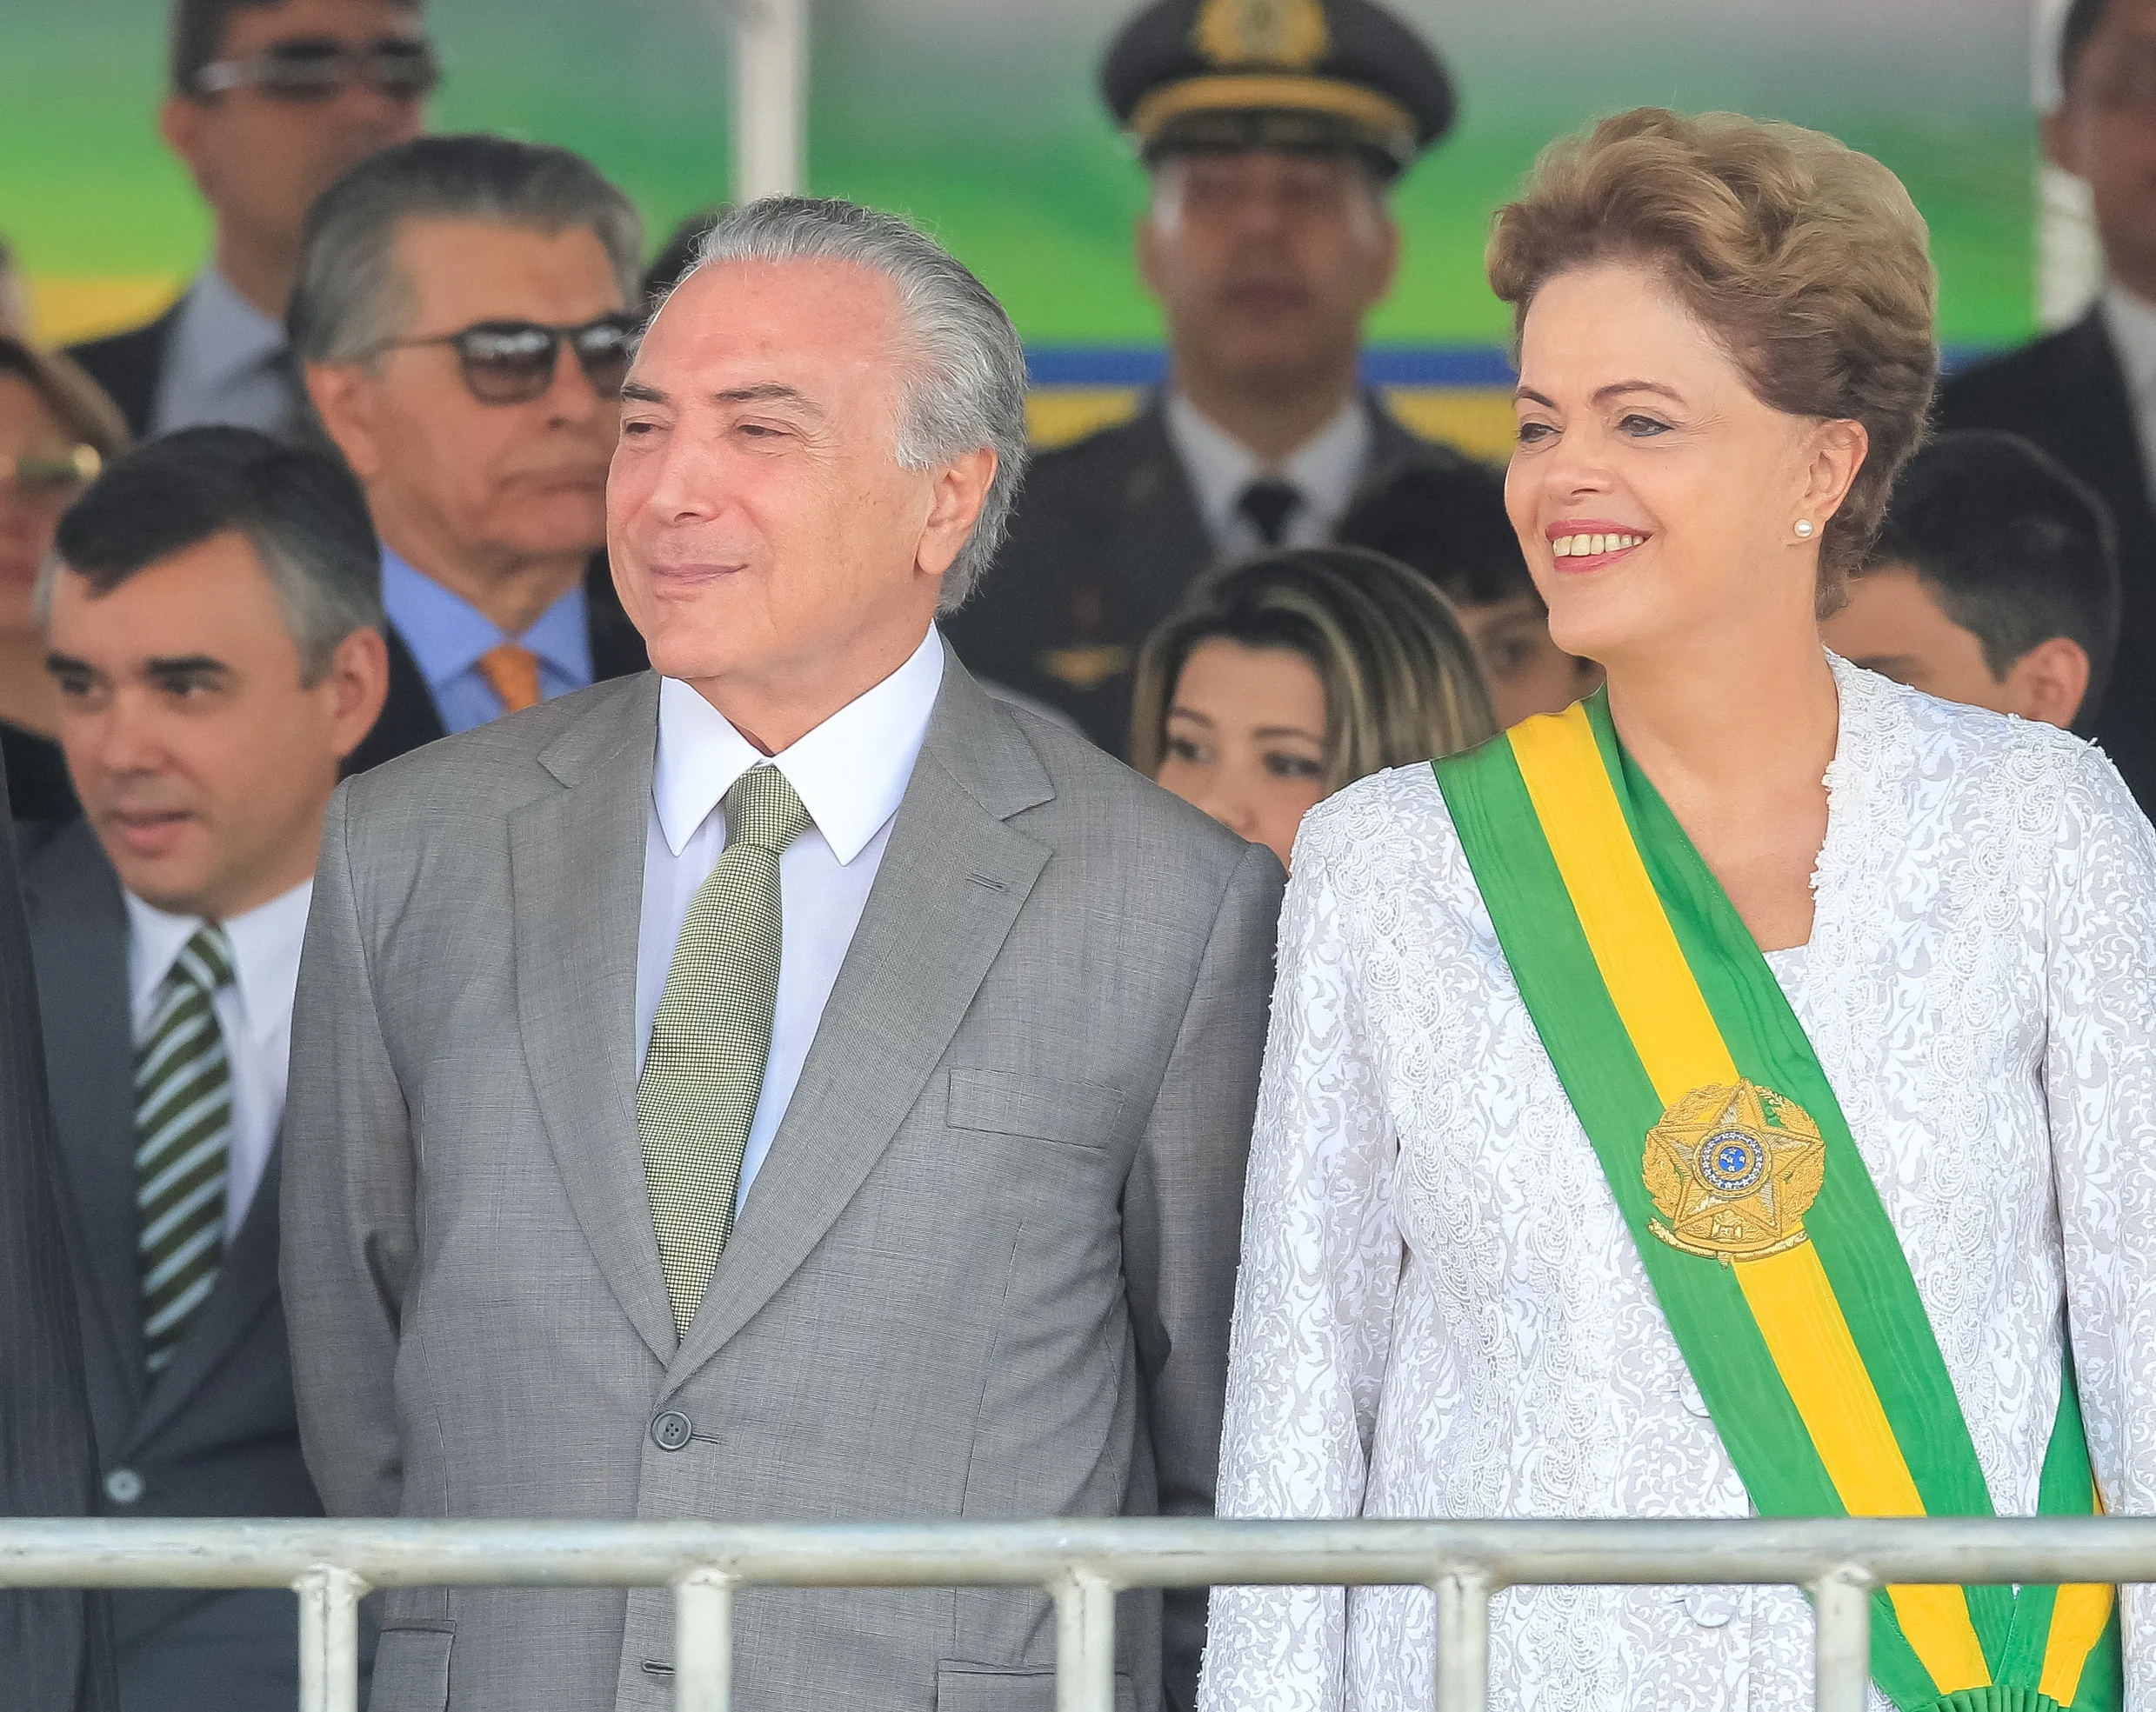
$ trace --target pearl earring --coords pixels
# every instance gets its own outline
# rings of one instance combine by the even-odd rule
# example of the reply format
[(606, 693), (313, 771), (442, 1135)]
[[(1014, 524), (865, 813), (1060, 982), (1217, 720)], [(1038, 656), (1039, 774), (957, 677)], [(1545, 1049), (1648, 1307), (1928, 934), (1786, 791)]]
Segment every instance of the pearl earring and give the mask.
[(1799, 539), (1810, 539), (1815, 532), (1815, 525), (1811, 519), (1800, 519), (1796, 522), (1794, 528)]

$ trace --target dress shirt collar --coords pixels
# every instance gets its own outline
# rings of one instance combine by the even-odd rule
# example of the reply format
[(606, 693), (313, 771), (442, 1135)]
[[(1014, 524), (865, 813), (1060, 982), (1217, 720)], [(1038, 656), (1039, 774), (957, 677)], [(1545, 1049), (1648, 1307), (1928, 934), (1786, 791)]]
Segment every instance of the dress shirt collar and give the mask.
[(257, 371), (283, 354), (288, 343), (284, 325), (249, 301), (213, 265), (204, 269), (190, 285), (173, 336), (179, 359), (200, 383), (213, 386)]
[(932, 625), (918, 648), (897, 670), (776, 756), (765, 757), (687, 683), (670, 678), (661, 683), (653, 792), (654, 807), (669, 848), (677, 857), (742, 774), (768, 758), (785, 776), (841, 865), (850, 864), (898, 809), (921, 748), (945, 670), (943, 643)]
[[(235, 987), (249, 1030), (258, 1035), (273, 1028), (292, 1008), (312, 885), (311, 878), (273, 899), (222, 924), (232, 949)], [(138, 1021), (147, 1016), (159, 988), (177, 956), (204, 920), (167, 913), (123, 890), (129, 924), (129, 969), (132, 1014)]]
[(584, 589), (579, 582), (548, 607), (521, 636), (511, 637), (464, 599), (424, 574), (384, 545), (382, 550), (384, 603), (387, 616), (411, 651), (431, 691), (437, 692), (472, 668), (484, 654), (504, 641), (515, 641), (571, 682), (589, 684), (593, 677)]
[(1269, 464), (1205, 416), (1180, 392), (1170, 392), (1165, 410), (1169, 434), (1192, 484), (1207, 530), (1218, 539), (1235, 522), (1238, 498), (1252, 480), (1268, 476), (1290, 483), (1302, 494), (1304, 504), (1329, 527), (1345, 512), (1369, 457), (1372, 431), (1367, 403), (1359, 394), (1351, 397), (1332, 421), (1285, 459)]
[(2126, 290), (2114, 280), (2106, 283), (2102, 297), (2102, 313), (2106, 329), (2118, 352), (2132, 395), (2138, 403), (2147, 403), (2156, 392), (2156, 306)]

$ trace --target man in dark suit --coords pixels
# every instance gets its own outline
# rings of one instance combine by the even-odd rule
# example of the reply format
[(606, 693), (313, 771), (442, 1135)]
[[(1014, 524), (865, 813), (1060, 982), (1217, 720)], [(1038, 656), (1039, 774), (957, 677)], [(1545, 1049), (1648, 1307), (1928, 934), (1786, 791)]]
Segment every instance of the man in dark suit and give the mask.
[[(0, 828), (0, 1516), (81, 1516), (95, 1505), (96, 1454), (84, 1387), (70, 1266), (51, 1179), (51, 1138), (37, 1003), (20, 897), (14, 838)], [(0, 1682), (7, 1684), (7, 1704), (21, 1712), (99, 1712), (111, 1704), (110, 1658), (103, 1600), (70, 1589), (0, 1592)], [(5, 799), (4, 766), (0, 764), (0, 802)]]
[(2062, 29), (2059, 63), (2062, 104), (2045, 120), (2044, 143), (2050, 160), (2090, 184), (2108, 282), (2096, 306), (2064, 330), (1947, 382), (1939, 413), (1946, 429), (2004, 429), (2032, 440), (2106, 500), (2117, 525), (2121, 611), (2116, 662), (2101, 697), (2085, 708), (2074, 728), (2101, 743), (2146, 810), (2156, 811), (2156, 510), (2150, 501), (2156, 465), (2156, 0), (2073, 0)]
[(1030, 475), (994, 576), (948, 625), (951, 641), (975, 672), (1063, 709), (1111, 752), (1126, 752), (1131, 670), (1138, 645), (1210, 563), (1270, 547), (1326, 542), (1355, 495), (1428, 450), (1359, 383), (1361, 323), (1391, 288), (1399, 249), (1385, 190), (1399, 172), (1450, 128), (1455, 102), (1445, 70), (1411, 29), (1369, 0), (1159, 0), (1134, 18), (1109, 50), (1101, 92), (1151, 168), (1153, 195), (1136, 231), (1138, 268), (1166, 316), (1170, 381), (1135, 420), (1039, 458)]
[[(85, 814), (29, 857), (25, 876), (30, 937), (102, 1476), (102, 1513), (117, 1516), (296, 1516), (322, 1513), (299, 1447), (287, 1336), (277, 1285), (280, 1148), (291, 1009), (323, 816), (344, 757), (373, 723), (386, 679), (372, 537), (361, 495), (331, 454), (287, 448), (252, 430), (210, 428), (158, 438), (109, 470), (64, 518), (40, 597), (62, 703), (60, 739)], [(133, 1590), (113, 1595), (123, 1712), (289, 1712), (298, 1690), (295, 1602), (281, 1590)]]
[(136, 438), (198, 423), (232, 423), (284, 435), (303, 416), (283, 324), (305, 211), (322, 190), (356, 162), (419, 130), (437, 68), (418, 21), (420, 0), (173, 0), (169, 90), (159, 115), (163, 139), (188, 170), (213, 215), (212, 258), (177, 302), (148, 324), (71, 348), (73, 355), (118, 403)]
[(351, 763), (351, 771), (603, 679), (644, 669), (645, 656), (597, 553), (604, 539), (604, 488), (640, 296), (640, 223), (628, 201), (587, 163), (568, 151), (485, 136), (423, 137), (377, 155), (330, 189), (310, 215), (290, 318), (317, 418), (363, 483), (382, 543), (384, 600), (390, 627), (390, 693), (382, 722)]

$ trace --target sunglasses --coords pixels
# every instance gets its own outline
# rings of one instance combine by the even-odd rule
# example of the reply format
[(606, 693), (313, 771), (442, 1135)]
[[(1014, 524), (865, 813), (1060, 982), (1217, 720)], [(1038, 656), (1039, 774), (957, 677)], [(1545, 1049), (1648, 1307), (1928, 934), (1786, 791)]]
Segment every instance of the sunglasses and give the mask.
[(204, 67), (191, 81), (194, 92), (204, 97), (251, 86), (272, 99), (294, 103), (325, 102), (349, 88), (363, 84), (388, 97), (405, 101), (420, 100), (439, 83), (442, 70), (431, 43), (420, 38), (391, 37), (359, 45), (330, 37), (283, 40), (249, 57), (216, 62)]
[(634, 355), (636, 321), (626, 314), (612, 314), (577, 325), (553, 325), (509, 320), (483, 322), (444, 336), (393, 341), (389, 348), (446, 345), (457, 351), (463, 383), (474, 399), (486, 404), (506, 405), (529, 403), (544, 395), (552, 384), (561, 348), (566, 343), (594, 391), (604, 399), (617, 398), (626, 378)]
[(63, 452), (19, 456), (10, 460), (0, 460), (0, 479), (27, 500), (54, 503), (69, 503), (97, 476), (103, 465), (99, 453), (88, 444), (78, 444)]

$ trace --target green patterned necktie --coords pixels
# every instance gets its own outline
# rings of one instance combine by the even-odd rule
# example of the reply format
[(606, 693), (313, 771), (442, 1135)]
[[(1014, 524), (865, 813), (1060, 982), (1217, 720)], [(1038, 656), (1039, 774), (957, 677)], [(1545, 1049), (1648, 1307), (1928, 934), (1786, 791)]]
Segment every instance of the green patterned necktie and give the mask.
[(213, 1290), (222, 1263), (232, 1117), (230, 1067), (213, 996), (234, 979), (231, 948), (223, 928), (205, 923), (186, 943), (160, 985), (154, 1010), (135, 1049), (138, 1242), (146, 1366), (153, 1376), (169, 1363), (191, 1316)]
[(738, 778), (723, 802), (728, 839), (718, 863), (693, 900), (681, 931), (654, 1023), (638, 1089), (637, 1111), (653, 1224), (678, 1336), (685, 1337), (731, 1231), (747, 1138), (758, 1105), (771, 1040), (781, 952), (780, 853), (812, 823), (790, 783), (775, 767), (759, 764)]

